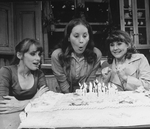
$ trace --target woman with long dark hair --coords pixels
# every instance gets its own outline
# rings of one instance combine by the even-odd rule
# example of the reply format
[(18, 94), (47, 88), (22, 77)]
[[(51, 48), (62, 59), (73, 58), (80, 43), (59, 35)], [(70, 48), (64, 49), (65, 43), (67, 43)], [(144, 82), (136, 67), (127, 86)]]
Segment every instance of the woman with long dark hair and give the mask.
[(55, 49), (51, 56), (52, 69), (55, 76), (60, 86), (62, 92), (65, 93), (73, 92), (77, 89), (79, 89), (79, 83), (83, 84), (84, 82), (87, 83), (96, 79), (96, 72), (100, 66), (100, 62), (102, 54), (98, 48), (94, 47), (93, 36), (93, 32), (91, 27), (89, 23), (81, 18), (77, 18), (72, 20), (66, 25), (64, 33), (64, 37), (62, 41), (58, 46), (56, 50)]

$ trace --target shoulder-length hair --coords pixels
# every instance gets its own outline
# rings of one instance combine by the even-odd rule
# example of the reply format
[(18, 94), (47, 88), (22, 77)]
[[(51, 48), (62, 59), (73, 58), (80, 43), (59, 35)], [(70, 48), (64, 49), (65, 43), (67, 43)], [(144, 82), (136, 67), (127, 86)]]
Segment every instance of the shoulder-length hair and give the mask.
[(111, 53), (110, 50), (110, 43), (117, 42), (123, 42), (127, 44), (128, 46), (129, 44), (128, 50), (127, 48), (127, 52), (125, 56), (125, 59), (129, 59), (131, 58), (133, 53), (137, 53), (137, 50), (136, 50), (133, 42), (130, 35), (126, 32), (122, 30), (115, 30), (111, 32), (108, 36), (106, 40), (107, 47), (108, 53), (108, 55), (107, 60), (110, 65), (113, 61), (114, 57)]
[(26, 38), (24, 39), (17, 44), (15, 48), (15, 54), (11, 63), (13, 65), (14, 63), (14, 65), (19, 63), (20, 60), (17, 56), (17, 52), (23, 53), (21, 54), (23, 55), (27, 52), (29, 51), (30, 47), (30, 46), (35, 45), (36, 47), (36, 51), (39, 51), (41, 55), (43, 51), (43, 49), (39, 41), (38, 41), (34, 39)]
[(89, 41), (85, 50), (83, 53), (83, 55), (88, 64), (92, 64), (96, 62), (97, 55), (95, 54), (93, 50), (94, 50), (93, 32), (91, 27), (89, 23), (86, 20), (79, 18), (75, 19), (74, 19), (69, 22), (68, 25), (66, 25), (64, 32), (64, 37), (63, 39), (57, 47), (57, 48), (61, 48), (62, 49), (62, 53), (59, 55), (59, 59), (62, 66), (67, 66), (69, 67), (71, 59), (70, 56), (71, 58), (71, 53), (74, 51), (70, 42), (71, 41), (68, 41), (69, 38), (73, 28), (78, 25), (82, 24), (83, 25), (88, 29), (89, 37)]

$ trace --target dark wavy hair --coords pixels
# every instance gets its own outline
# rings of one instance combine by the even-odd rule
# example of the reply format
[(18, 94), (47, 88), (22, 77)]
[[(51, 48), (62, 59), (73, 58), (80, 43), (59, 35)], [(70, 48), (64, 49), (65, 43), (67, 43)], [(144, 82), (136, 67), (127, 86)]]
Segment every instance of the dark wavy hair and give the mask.
[(34, 44), (36, 47), (36, 51), (40, 51), (40, 55), (41, 53), (42, 55), (43, 49), (39, 41), (38, 41), (34, 39), (26, 38), (24, 39), (16, 45), (15, 50), (15, 54), (11, 63), (13, 65), (14, 63), (14, 65), (19, 63), (20, 60), (17, 56), (17, 52), (19, 52), (23, 54), (23, 55), (27, 52), (29, 51), (30, 46)]
[(71, 53), (74, 51), (71, 44), (68, 40), (72, 31), (72, 29), (76, 26), (80, 24), (84, 25), (88, 30), (89, 36), (89, 41), (85, 50), (83, 53), (83, 55), (88, 64), (94, 64), (96, 61), (97, 56), (94, 52), (93, 49), (94, 49), (93, 32), (91, 27), (89, 23), (85, 20), (80, 18), (77, 18), (72, 20), (67, 24), (69, 25), (66, 25), (64, 32), (64, 37), (62, 41), (60, 42), (56, 48), (60, 48), (62, 49), (62, 53), (59, 56), (59, 60), (63, 68), (64, 66), (69, 69), (70, 65), (71, 57)]
[(108, 54), (107, 60), (109, 64), (112, 64), (113, 60), (115, 57), (111, 54), (110, 49), (110, 43), (117, 42), (123, 42), (127, 44), (128, 46), (129, 44), (129, 49), (128, 47), (127, 52), (125, 56), (125, 59), (129, 59), (131, 58), (133, 53), (137, 53), (137, 51), (132, 40), (130, 35), (125, 31), (121, 30), (115, 30), (111, 32), (110, 33), (107, 38), (106, 41), (107, 46)]

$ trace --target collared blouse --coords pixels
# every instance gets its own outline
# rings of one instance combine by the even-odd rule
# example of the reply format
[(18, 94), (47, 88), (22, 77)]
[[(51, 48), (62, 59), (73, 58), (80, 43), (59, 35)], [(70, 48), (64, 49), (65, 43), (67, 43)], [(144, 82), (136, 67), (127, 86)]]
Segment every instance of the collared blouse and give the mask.
[(110, 79), (106, 79), (108, 80), (117, 86), (119, 91), (130, 91), (135, 90), (140, 87), (145, 88), (143, 89), (149, 90), (150, 88), (150, 66), (146, 57), (142, 54), (133, 54), (131, 58), (132, 59), (126, 59), (125, 63), (126, 67), (125, 66), (125, 71), (128, 76), (127, 77), (127, 82), (123, 83), (121, 81), (116, 71), (116, 64), (114, 59), (112, 65), (108, 66), (112, 69), (111, 77), (110, 75)]
[(57, 49), (52, 53), (51, 57), (52, 69), (55, 76), (62, 91), (64, 91), (72, 87), (77, 87), (70, 91), (73, 91), (78, 88), (79, 88), (79, 83), (83, 84), (85, 82), (89, 83), (87, 82), (94, 81), (96, 78), (96, 73), (100, 66), (100, 61), (102, 56), (101, 52), (98, 48), (94, 48), (94, 52), (96, 53), (97, 57), (97, 59), (95, 65), (91, 65), (87, 63), (84, 59), (84, 57), (77, 61), (76, 56), (75, 58), (74, 54), (71, 55), (72, 59), (71, 60), (71, 68), (69, 73), (68, 74), (65, 68), (64, 68), (60, 65), (58, 57), (61, 53), (62, 52), (61, 49)]

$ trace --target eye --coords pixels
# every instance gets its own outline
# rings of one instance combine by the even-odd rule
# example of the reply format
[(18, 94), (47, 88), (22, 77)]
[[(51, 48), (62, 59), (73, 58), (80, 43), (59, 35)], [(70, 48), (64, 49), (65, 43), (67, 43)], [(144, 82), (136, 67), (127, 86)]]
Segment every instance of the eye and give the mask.
[(80, 36), (77, 34), (75, 34), (74, 37), (77, 38)]
[(110, 46), (113, 47), (114, 45), (114, 43), (110, 43)]
[(39, 52), (38, 54), (39, 56), (43, 56), (43, 53)]
[(35, 52), (31, 52), (30, 55), (33, 56), (35, 55)]
[(118, 47), (119, 46), (122, 45), (122, 42), (117, 42)]
[(87, 36), (87, 34), (84, 34), (83, 37), (86, 38)]

